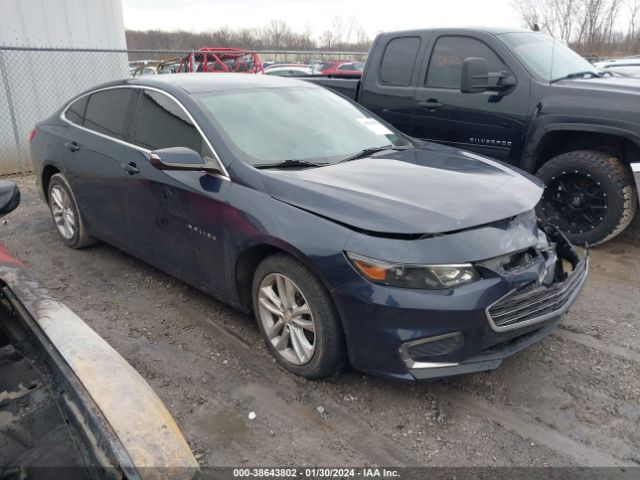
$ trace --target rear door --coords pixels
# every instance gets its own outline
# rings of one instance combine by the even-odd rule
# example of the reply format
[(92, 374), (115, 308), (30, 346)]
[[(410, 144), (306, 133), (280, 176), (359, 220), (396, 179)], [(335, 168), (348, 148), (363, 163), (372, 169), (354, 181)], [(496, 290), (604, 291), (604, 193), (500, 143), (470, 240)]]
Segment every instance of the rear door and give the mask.
[(223, 217), (226, 208), (225, 201), (230, 181), (200, 172), (159, 171), (149, 163), (149, 153), (154, 150), (171, 147), (185, 147), (193, 149), (203, 157), (215, 157), (208, 144), (196, 127), (192, 118), (176, 100), (167, 94), (155, 89), (143, 89), (140, 94), (133, 126), (133, 146), (125, 147), (122, 161), (139, 169), (139, 173), (131, 174), (127, 179), (123, 200), (132, 250), (138, 256), (204, 289), (220, 291), (224, 282), (222, 254), (224, 242)]
[(64, 114), (69, 124), (63, 151), (64, 173), (71, 187), (82, 216), (91, 235), (123, 248), (127, 247), (127, 227), (121, 200), (122, 183), (126, 176), (121, 163), (121, 157), (125, 143), (130, 140), (125, 132), (131, 119), (134, 106), (132, 101), (135, 91), (130, 88), (111, 88), (92, 93), (73, 104)]
[[(503, 160), (518, 161), (521, 152), (527, 123), (530, 97), (530, 80), (502, 45), (490, 37), (478, 34), (478, 38), (444, 31), (439, 33), (433, 40), (430, 54), (426, 56), (415, 93), (415, 106), (412, 129), (414, 136), (422, 139), (436, 141)], [(460, 91), (462, 63), (467, 57), (481, 57), (487, 60), (489, 72), (505, 71), (515, 75), (517, 82), (516, 86), (500, 95), (495, 92), (464, 94)]]

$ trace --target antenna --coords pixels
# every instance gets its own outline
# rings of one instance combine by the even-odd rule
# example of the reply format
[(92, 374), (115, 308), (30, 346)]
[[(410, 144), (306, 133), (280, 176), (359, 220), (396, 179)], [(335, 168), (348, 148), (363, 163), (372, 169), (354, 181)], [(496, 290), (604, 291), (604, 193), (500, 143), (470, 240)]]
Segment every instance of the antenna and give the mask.
[(553, 79), (553, 71), (555, 55), (555, 46), (556, 40), (557, 39), (553, 38), (552, 49), (551, 63), (550, 76), (549, 83), (551, 86), (551, 82)]

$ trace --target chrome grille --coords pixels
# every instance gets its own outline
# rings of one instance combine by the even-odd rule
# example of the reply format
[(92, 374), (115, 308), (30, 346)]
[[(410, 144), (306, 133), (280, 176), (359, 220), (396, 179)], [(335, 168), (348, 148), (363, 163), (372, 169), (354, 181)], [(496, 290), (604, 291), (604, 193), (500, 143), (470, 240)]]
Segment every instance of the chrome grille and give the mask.
[(492, 305), (487, 310), (487, 315), (495, 330), (506, 330), (541, 321), (565, 310), (575, 297), (580, 289), (585, 279), (589, 261), (585, 257), (576, 267), (564, 281), (545, 286), (534, 284), (529, 284), (506, 295)]

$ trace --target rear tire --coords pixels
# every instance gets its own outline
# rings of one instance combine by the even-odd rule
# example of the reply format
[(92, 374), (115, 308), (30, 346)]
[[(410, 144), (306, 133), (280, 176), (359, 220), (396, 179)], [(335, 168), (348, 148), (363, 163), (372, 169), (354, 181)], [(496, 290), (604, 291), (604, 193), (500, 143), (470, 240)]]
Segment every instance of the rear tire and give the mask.
[(587, 242), (592, 245), (604, 243), (621, 233), (630, 223), (637, 209), (638, 197), (630, 170), (617, 158), (604, 152), (588, 150), (580, 150), (566, 153), (552, 158), (538, 170), (537, 175), (546, 185), (543, 197), (537, 208), (538, 215), (544, 222), (556, 225), (574, 245)]
[[(346, 362), (345, 347), (341, 323), (331, 297), (316, 276), (302, 264), (286, 254), (277, 254), (266, 258), (260, 263), (254, 275), (252, 290), (253, 310), (260, 330), (269, 349), (278, 362), (292, 373), (310, 379), (317, 379), (336, 374)], [(309, 312), (295, 316), (296, 310)]]
[(50, 211), (58, 232), (67, 246), (76, 249), (84, 248), (98, 242), (87, 234), (86, 229), (74, 196), (68, 183), (63, 174), (57, 173), (50, 178), (47, 195)]

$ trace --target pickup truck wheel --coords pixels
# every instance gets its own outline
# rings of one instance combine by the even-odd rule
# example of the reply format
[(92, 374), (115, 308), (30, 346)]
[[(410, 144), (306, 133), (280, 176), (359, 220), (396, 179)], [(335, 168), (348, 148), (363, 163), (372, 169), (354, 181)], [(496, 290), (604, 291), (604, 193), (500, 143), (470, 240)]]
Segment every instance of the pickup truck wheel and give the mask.
[(57, 229), (65, 244), (71, 248), (78, 249), (86, 247), (95, 244), (96, 240), (89, 236), (86, 231), (83, 220), (81, 216), (73, 194), (63, 174), (59, 173), (52, 176), (49, 182), (48, 193), (47, 197), (52, 217)]
[(603, 152), (587, 150), (566, 153), (553, 158), (546, 163), (538, 170), (537, 176), (547, 184), (542, 199), (537, 208), (538, 215), (544, 222), (556, 225), (575, 245), (587, 242), (593, 245), (605, 242), (618, 235), (629, 225), (636, 211), (638, 202), (637, 193), (629, 169), (617, 158)]
[(254, 276), (252, 292), (253, 308), (259, 328), (268, 347), (277, 361), (292, 373), (311, 379), (321, 378), (337, 373), (345, 362), (345, 348), (341, 323), (331, 298), (322, 284), (305, 266), (286, 254), (277, 254), (264, 259), (257, 269)]

